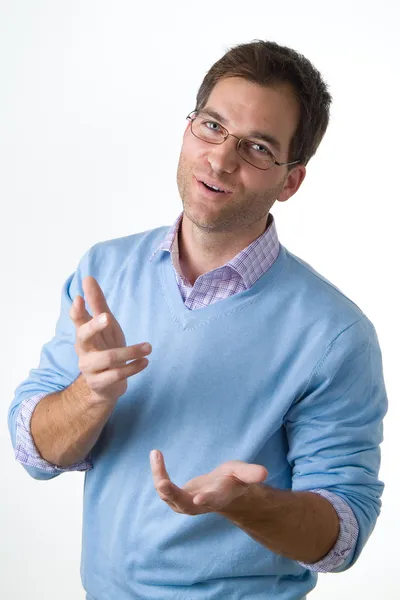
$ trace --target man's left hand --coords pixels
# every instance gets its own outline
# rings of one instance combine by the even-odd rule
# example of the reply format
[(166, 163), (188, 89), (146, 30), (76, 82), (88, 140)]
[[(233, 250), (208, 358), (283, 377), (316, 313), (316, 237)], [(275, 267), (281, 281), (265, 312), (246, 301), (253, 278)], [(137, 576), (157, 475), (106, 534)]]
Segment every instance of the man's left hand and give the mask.
[(267, 469), (261, 465), (251, 464), (242, 461), (234, 460), (224, 463), (209, 473), (192, 479), (180, 488), (173, 483), (168, 475), (162, 453), (154, 449), (150, 454), (150, 462), (155, 488), (160, 498), (168, 504), (172, 510), (178, 513), (190, 515), (196, 515), (219, 511), (226, 508), (237, 498), (245, 494), (250, 485), (263, 482), (268, 474)]

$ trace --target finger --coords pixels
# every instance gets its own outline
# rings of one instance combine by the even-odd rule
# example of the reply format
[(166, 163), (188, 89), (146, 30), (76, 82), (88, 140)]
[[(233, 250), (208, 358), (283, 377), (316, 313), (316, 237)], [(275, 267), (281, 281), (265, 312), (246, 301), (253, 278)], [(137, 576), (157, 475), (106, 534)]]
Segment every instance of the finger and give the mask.
[(153, 450), (150, 454), (150, 460), (154, 483), (155, 488), (160, 498), (167, 503), (175, 512), (189, 514), (189, 515), (200, 514), (203, 512), (201, 508), (197, 509), (194, 506), (192, 500), (192, 495), (175, 485), (171, 480), (166, 469), (164, 459), (162, 453), (157, 450)]
[(75, 297), (70, 309), (69, 315), (76, 327), (78, 327), (89, 321), (91, 317), (85, 307), (85, 303), (83, 297), (79, 295), (75, 296)]
[(85, 373), (85, 378), (87, 383), (90, 388), (98, 393), (100, 393), (108, 387), (142, 371), (147, 367), (149, 362), (147, 358), (143, 358), (134, 361), (122, 367), (108, 370), (98, 373)]
[(94, 317), (99, 315), (104, 312), (112, 314), (108, 305), (105, 297), (101, 288), (95, 278), (91, 276), (88, 276), (83, 279), (82, 284), (86, 301)]
[(192, 496), (187, 492), (177, 486), (170, 480), (165, 479), (157, 485), (156, 489), (160, 498), (166, 502), (177, 512), (193, 515), (199, 512), (193, 504)]
[(217, 510), (231, 503), (236, 498), (244, 494), (248, 488), (248, 484), (236, 483), (238, 482), (233, 483), (225, 478), (217, 482), (213, 486), (200, 490), (193, 498), (193, 503), (197, 506), (203, 506), (205, 505), (210, 508)]
[(150, 462), (153, 479), (155, 487), (162, 481), (166, 479), (170, 481), (170, 478), (166, 469), (165, 465), (164, 458), (161, 452), (157, 450), (152, 450), (150, 454)]
[(108, 348), (125, 345), (121, 343), (116, 344), (113, 330), (116, 325), (119, 330), (119, 324), (115, 322), (115, 320), (107, 303), (106, 299), (102, 290), (95, 278), (91, 276), (88, 276), (83, 279), (82, 284), (84, 291), (87, 304), (94, 318), (103, 314), (109, 315), (110, 322), (110, 327), (105, 327), (102, 333), (102, 338), (104, 339), (105, 347)]
[[(79, 327), (76, 332), (76, 344), (84, 350), (88, 351), (94, 347), (93, 338), (96, 334), (103, 332), (109, 324), (110, 320), (110, 316), (106, 313), (103, 313), (95, 318), (90, 317), (90, 320), (86, 322)], [(105, 343), (104, 343), (104, 349), (108, 348)], [(102, 348), (96, 348), (101, 350)]]
[(240, 481), (246, 484), (260, 483), (266, 479), (268, 475), (268, 471), (264, 466), (255, 464), (249, 464), (244, 462), (236, 465), (232, 471), (232, 475)]
[(214, 507), (215, 502), (215, 498), (213, 494), (211, 493), (200, 493), (193, 497), (193, 503), (197, 506), (201, 506), (208, 505), (206, 506)]
[(197, 506), (206, 506), (211, 509), (218, 510), (228, 505), (238, 497), (246, 493), (247, 489), (249, 488), (249, 484), (244, 484), (243, 481), (238, 481), (236, 477), (232, 479), (231, 477), (223, 477), (212, 484), (199, 491), (193, 498), (193, 503)]
[(199, 486), (196, 492), (193, 496), (193, 503), (196, 505), (206, 505), (210, 507), (217, 508), (225, 505), (233, 500), (233, 498), (244, 493), (248, 486), (242, 483), (243, 482), (237, 483), (236, 478), (233, 482), (231, 478), (224, 476), (219, 476), (211, 481), (209, 480), (204, 486)]
[(114, 368), (121, 367), (129, 361), (141, 359), (152, 352), (151, 347), (148, 343), (144, 344), (139, 344), (126, 347), (103, 350), (86, 353), (82, 356), (79, 362), (79, 367), (81, 372), (85, 372), (94, 373)]

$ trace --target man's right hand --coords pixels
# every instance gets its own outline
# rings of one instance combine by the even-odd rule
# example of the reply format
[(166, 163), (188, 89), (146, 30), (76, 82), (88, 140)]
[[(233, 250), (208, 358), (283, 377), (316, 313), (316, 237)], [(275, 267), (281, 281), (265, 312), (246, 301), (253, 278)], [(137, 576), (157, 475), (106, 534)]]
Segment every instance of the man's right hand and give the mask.
[(94, 402), (101, 402), (114, 403), (127, 391), (127, 378), (144, 370), (147, 366), (149, 361), (145, 356), (151, 353), (152, 349), (149, 343), (146, 348), (143, 344), (127, 346), (124, 334), (118, 322), (111, 312), (99, 284), (92, 276), (86, 276), (82, 283), (85, 297), (93, 317), (88, 312), (85, 307), (85, 301), (80, 295), (76, 296), (70, 310), (70, 316), (76, 328), (76, 338), (75, 349), (79, 358), (79, 368), (86, 383), (93, 394), (92, 398)]

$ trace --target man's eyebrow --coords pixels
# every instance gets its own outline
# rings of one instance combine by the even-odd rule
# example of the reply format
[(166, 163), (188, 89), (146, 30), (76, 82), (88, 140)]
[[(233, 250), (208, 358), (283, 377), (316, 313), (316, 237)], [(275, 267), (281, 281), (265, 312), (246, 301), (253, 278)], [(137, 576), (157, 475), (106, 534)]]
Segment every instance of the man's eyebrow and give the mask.
[[(256, 138), (262, 140), (276, 148), (279, 153), (281, 150), (281, 145), (279, 141), (273, 135), (263, 132), (257, 130), (253, 130), (245, 138)], [(225, 126), (227, 125), (227, 120), (215, 110), (211, 108), (205, 108), (200, 110), (198, 114), (203, 115), (208, 115), (215, 119)]]

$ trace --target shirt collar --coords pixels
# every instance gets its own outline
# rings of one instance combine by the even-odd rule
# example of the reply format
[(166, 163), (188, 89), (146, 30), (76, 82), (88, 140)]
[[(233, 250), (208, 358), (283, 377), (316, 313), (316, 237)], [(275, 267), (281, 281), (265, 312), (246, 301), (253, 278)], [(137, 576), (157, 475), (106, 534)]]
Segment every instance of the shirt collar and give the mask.
[[(236, 271), (242, 278), (247, 288), (251, 287), (260, 276), (275, 260), (279, 252), (279, 242), (275, 222), (273, 215), (269, 212), (266, 230), (255, 240), (220, 268), (229, 267)], [(178, 233), (183, 217), (183, 211), (176, 219), (159, 245), (152, 254), (150, 261), (154, 259), (155, 255), (163, 251), (170, 253), (174, 263), (179, 265), (179, 256)], [(254, 263), (258, 268), (254, 270)]]

